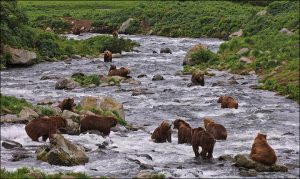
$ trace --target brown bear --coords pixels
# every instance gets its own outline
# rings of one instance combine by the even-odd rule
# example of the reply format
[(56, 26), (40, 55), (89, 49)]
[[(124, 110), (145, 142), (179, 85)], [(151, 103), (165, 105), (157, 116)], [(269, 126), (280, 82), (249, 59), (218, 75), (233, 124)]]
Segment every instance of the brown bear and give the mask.
[(66, 98), (68, 99), (64, 99), (58, 106), (63, 112), (65, 110), (74, 111), (74, 106), (76, 106), (75, 102), (74, 104), (74, 99), (72, 98)]
[(128, 78), (129, 77), (128, 75), (130, 72), (130, 70), (126, 68), (122, 67), (119, 69), (117, 69), (115, 65), (111, 65), (110, 70), (109, 68), (108, 76), (119, 76)]
[(104, 52), (104, 62), (112, 62), (112, 53), (110, 51), (106, 50)]
[(274, 150), (268, 144), (266, 139), (267, 135), (259, 133), (258, 133), (255, 139), (251, 149), (250, 158), (255, 161), (259, 162), (266, 165), (272, 165), (276, 163), (277, 158)]
[(191, 80), (192, 82), (192, 85), (199, 85), (204, 86), (204, 73), (198, 70), (196, 71), (192, 74)]
[(192, 136), (192, 134), (191, 136), (192, 129), (188, 123), (183, 120), (179, 119), (177, 119), (173, 122), (174, 126), (174, 129), (178, 129), (178, 144), (181, 144), (186, 143), (191, 144)]
[(106, 136), (110, 134), (110, 132), (111, 128), (116, 126), (117, 124), (118, 123), (116, 118), (112, 117), (102, 117), (94, 115), (88, 115), (81, 120), (80, 125), (81, 123), (80, 130), (81, 133), (90, 130), (97, 130), (104, 134), (104, 136)]
[(113, 31), (113, 33), (112, 34), (114, 38), (118, 38), (118, 32), (117, 31)]
[[(192, 146), (196, 157), (198, 157), (201, 155), (202, 158), (205, 159), (210, 159), (214, 156), (212, 155), (213, 153), (214, 145), (216, 141), (212, 135), (204, 130), (202, 127), (197, 127), (199, 128), (192, 129)], [(202, 150), (200, 154), (199, 153), (199, 145), (202, 149)]]
[(216, 140), (226, 140), (227, 138), (227, 131), (226, 129), (223, 125), (215, 123), (211, 118), (209, 118), (205, 117), (204, 120), (204, 125), (207, 132), (213, 135)]
[(233, 108), (238, 109), (238, 103), (233, 97), (227, 96), (221, 96), (220, 98), (219, 96), (218, 103), (221, 103), (221, 108)]
[(32, 120), (25, 126), (25, 130), (28, 136), (34, 141), (38, 141), (39, 137), (43, 136), (42, 137), (43, 141), (46, 141), (48, 137), (52, 137), (52, 135), (57, 133), (57, 129), (66, 128), (67, 126), (67, 121), (63, 118), (59, 116), (52, 116), (50, 117), (44, 117)]
[(157, 143), (162, 143), (167, 141), (171, 143), (171, 126), (167, 121), (164, 121), (159, 125), (160, 126), (156, 128), (151, 136), (151, 139), (155, 140), (153, 141)]

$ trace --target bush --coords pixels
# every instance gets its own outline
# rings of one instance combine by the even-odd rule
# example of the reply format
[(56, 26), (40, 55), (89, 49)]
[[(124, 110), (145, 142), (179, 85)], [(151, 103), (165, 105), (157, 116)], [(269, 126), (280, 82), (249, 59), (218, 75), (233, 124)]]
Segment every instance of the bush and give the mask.
[(33, 106), (24, 99), (19, 99), (15, 97), (11, 96), (5, 96), (1, 94), (0, 95), (0, 106), (1, 104), (0, 114), (10, 113), (13, 114), (19, 114), (21, 110), (25, 107), (27, 107), (31, 108)]
[(202, 50), (192, 53), (191, 58), (191, 62), (194, 64), (209, 63), (207, 64), (213, 65), (218, 63), (218, 56), (214, 53), (209, 50)]
[(90, 75), (86, 75), (76, 74), (71, 76), (73, 77), (72, 78), (82, 86), (88, 86), (92, 84), (96, 85), (97, 86), (101, 85), (100, 84), (100, 80), (99, 76), (95, 74)]
[(137, 20), (135, 19), (131, 21), (128, 28), (126, 29), (125, 34), (134, 34), (140, 32), (141, 28), (140, 26), (140, 22)]

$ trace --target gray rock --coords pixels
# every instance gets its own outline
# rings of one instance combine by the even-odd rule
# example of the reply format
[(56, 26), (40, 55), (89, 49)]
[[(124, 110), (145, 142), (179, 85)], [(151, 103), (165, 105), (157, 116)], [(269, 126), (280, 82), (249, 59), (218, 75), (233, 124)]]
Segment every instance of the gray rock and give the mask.
[(139, 75), (136, 77), (139, 78), (147, 77), (147, 75), (143, 73)]
[(241, 48), (236, 54), (240, 56), (245, 54), (249, 52), (249, 48)]
[(241, 28), (240, 30), (229, 35), (229, 37), (230, 39), (236, 37), (241, 37), (243, 35), (243, 31)]
[(35, 58), (36, 60), (37, 56), (35, 52), (30, 51), (22, 49), (17, 49), (9, 47), (6, 47), (5, 50), (5, 52), (11, 54), (12, 58), (8, 60), (8, 64), (13, 65), (29, 65), (33, 64)]
[(290, 31), (286, 28), (284, 28), (280, 30), (280, 33), (287, 35), (293, 35), (294, 33)]
[(83, 58), (79, 55), (73, 54), (75, 55), (71, 55), (70, 58), (75, 59), (79, 59)]
[(254, 61), (249, 58), (243, 56), (241, 57), (240, 57), (239, 61), (245, 62), (245, 63), (249, 64), (253, 62)]
[(67, 127), (61, 131), (63, 132), (63, 133), (71, 135), (79, 135), (80, 133), (80, 126), (78, 122), (75, 122), (71, 119), (66, 119), (67, 121)]
[(152, 79), (152, 81), (155, 81), (164, 80), (163, 76), (158, 74), (156, 75), (154, 75)]
[(29, 158), (30, 156), (30, 152), (29, 152), (24, 149), (19, 149), (15, 151), (14, 152), (11, 159), (10, 160), (14, 162), (17, 161), (24, 160), (22, 159)]
[(235, 165), (238, 167), (242, 167), (248, 169), (254, 169), (258, 172), (287, 172), (288, 170), (287, 166), (276, 164), (269, 166), (262, 164), (258, 162), (252, 160), (248, 154), (239, 154), (234, 157), (235, 161)]
[(135, 20), (132, 18), (127, 19), (125, 22), (124, 21), (118, 30), (118, 33), (125, 33), (128, 28), (130, 27), (130, 23)]
[(253, 169), (249, 169), (251, 170), (242, 170), (238, 173), (242, 176), (245, 177), (256, 177), (257, 175), (257, 171)]
[(169, 49), (171, 48), (161, 48), (160, 51), (160, 53), (168, 53), (172, 54), (171, 50)]
[(7, 149), (20, 148), (24, 147), (22, 145), (22, 144), (19, 143), (11, 140), (5, 140), (2, 142), (2, 146)]
[(202, 44), (198, 44), (194, 46), (190, 49), (188, 51), (185, 56), (183, 61), (183, 65), (194, 65), (194, 64), (191, 60), (191, 55), (195, 52), (204, 50), (208, 50), (208, 47), (206, 45)]
[(55, 89), (62, 89), (71, 90), (79, 86), (79, 84), (72, 79), (70, 78), (65, 78), (61, 79), (56, 82)]
[(218, 160), (221, 161), (229, 161), (234, 162), (235, 160), (233, 155), (225, 154), (226, 155), (219, 156)]
[(45, 75), (41, 77), (40, 80), (47, 80), (56, 79), (60, 79), (60, 76), (56, 75)]
[(19, 114), (19, 118), (23, 119), (27, 121), (30, 121), (34, 119), (39, 117), (39, 114), (33, 110), (27, 107), (24, 107), (20, 112)]
[(23, 119), (16, 116), (18, 115), (9, 114), (5, 114), (7, 115), (4, 115), (0, 117), (1, 123), (1, 124), (4, 123), (19, 123), (26, 124), (28, 121), (25, 119)]
[(260, 11), (255, 15), (259, 16), (263, 16), (267, 15), (267, 10), (262, 10)]
[(52, 139), (50, 141), (50, 147), (44, 147), (38, 150), (37, 159), (40, 160), (47, 162), (52, 165), (70, 166), (79, 165), (86, 163), (90, 160), (89, 159), (85, 152), (85, 149), (81, 146), (76, 145), (72, 143), (61, 135), (59, 134), (54, 134)]
[(53, 104), (53, 101), (49, 98), (45, 98), (47, 99), (44, 99), (38, 102), (37, 104), (40, 105), (48, 105)]
[(75, 121), (79, 119), (79, 114), (66, 110), (64, 110), (62, 114), (62, 117), (65, 119), (70, 119), (75, 120)]

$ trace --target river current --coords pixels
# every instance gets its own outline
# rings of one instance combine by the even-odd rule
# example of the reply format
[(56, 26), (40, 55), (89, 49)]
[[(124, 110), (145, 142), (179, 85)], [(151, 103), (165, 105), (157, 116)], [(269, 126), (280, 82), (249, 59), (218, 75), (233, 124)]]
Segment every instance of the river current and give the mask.
[[(185, 178), (202, 177), (240, 177), (238, 168), (234, 167), (230, 162), (218, 161), (218, 157), (225, 154), (249, 153), (254, 139), (258, 132), (267, 134), (268, 143), (272, 146), (278, 157), (278, 163), (284, 164), (289, 167), (289, 171), (285, 173), (259, 173), (258, 177), (299, 177), (299, 105), (293, 101), (277, 95), (273, 92), (253, 89), (249, 86), (258, 84), (258, 77), (254, 75), (234, 75), (224, 71), (210, 70), (215, 76), (205, 78), (205, 86), (197, 86), (187, 87), (192, 75), (181, 75), (177, 72), (183, 69), (182, 62), (188, 49), (199, 43), (207, 45), (211, 50), (216, 52), (222, 41), (215, 39), (170, 38), (156, 36), (122, 35), (122, 37), (131, 39), (141, 43), (133, 52), (123, 52), (121, 58), (114, 58), (112, 63), (119, 67), (123, 66), (129, 68), (134, 79), (141, 81), (141, 84), (121, 84), (121, 86), (115, 86), (88, 88), (78, 88), (68, 91), (55, 89), (56, 80), (39, 80), (44, 75), (56, 75), (62, 77), (70, 76), (77, 71), (87, 74), (107, 74), (110, 64), (103, 62), (103, 58), (85, 59), (73, 59), (69, 64), (64, 62), (42, 63), (29, 67), (9, 69), (1, 72), (1, 94), (24, 98), (35, 104), (42, 99), (49, 98), (58, 101), (68, 97), (73, 97), (77, 103), (85, 96), (109, 95), (124, 104), (126, 122), (138, 126), (142, 126), (144, 130), (122, 132), (122, 131), (111, 132), (110, 136), (105, 139), (95, 134), (83, 134), (76, 136), (63, 134), (68, 139), (89, 149), (88, 155), (90, 159), (86, 164), (72, 167), (56, 166), (37, 160), (34, 153), (37, 147), (46, 144), (42, 142), (32, 142), (24, 130), (25, 124), (1, 124), (1, 141), (8, 139), (20, 142), (33, 156), (17, 162), (10, 161), (12, 151), (1, 147), (1, 167), (11, 171), (24, 166), (37, 168), (47, 172), (84, 172), (92, 176), (125, 177), (134, 177), (142, 169), (136, 161), (153, 166), (154, 171), (163, 173), (168, 177), (181, 177)], [(191, 146), (186, 144), (177, 144), (177, 130), (172, 131), (172, 143), (155, 143), (150, 139), (151, 133), (163, 119), (172, 121), (179, 118), (185, 119), (193, 127), (203, 126), (203, 120), (205, 116), (210, 117), (227, 128), (228, 136), (227, 141), (216, 141), (213, 155), (215, 160), (208, 162), (196, 160)], [(230, 95), (237, 99), (239, 104), (239, 109), (222, 109), (217, 102), (220, 95)], [(146, 88), (151, 94), (132, 96), (132, 89)], [(68, 35), (68, 37), (78, 40), (85, 39), (98, 34), (85, 34), (81, 36)], [(172, 54), (159, 54), (160, 48), (170, 47)], [(99, 150), (97, 145), (101, 143), (106, 140), (109, 144), (107, 149)], [(151, 81), (154, 74), (161, 74), (165, 80), (159, 81)], [(233, 76), (239, 84), (229, 84), (228, 82)], [(137, 76), (144, 73), (148, 76), (138, 79)]]

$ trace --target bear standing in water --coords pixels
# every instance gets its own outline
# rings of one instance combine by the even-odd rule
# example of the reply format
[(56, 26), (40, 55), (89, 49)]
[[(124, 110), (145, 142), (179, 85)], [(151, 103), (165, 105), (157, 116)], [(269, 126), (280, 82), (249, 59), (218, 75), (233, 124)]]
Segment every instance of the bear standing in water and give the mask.
[(259, 162), (266, 165), (272, 165), (276, 163), (277, 158), (274, 150), (268, 145), (266, 138), (268, 136), (260, 133), (258, 133), (257, 136), (254, 141), (251, 151), (250, 156), (252, 160)]
[(171, 126), (167, 121), (163, 121), (160, 125), (160, 126), (156, 128), (151, 136), (151, 140), (152, 138), (156, 143), (160, 143), (167, 142), (165, 141), (171, 142)]
[(82, 119), (80, 123), (81, 123), (80, 132), (84, 132), (88, 130), (97, 130), (101, 132), (106, 136), (110, 134), (110, 132), (111, 128), (116, 126), (118, 122), (116, 121), (118, 120), (113, 117), (101, 117), (93, 115), (89, 115)]
[(112, 53), (110, 51), (106, 50), (104, 52), (104, 62), (112, 62)]
[(192, 133), (191, 135), (192, 129), (188, 123), (183, 120), (179, 119), (177, 119), (173, 122), (174, 126), (174, 129), (178, 129), (178, 144), (181, 144), (186, 143), (191, 144), (192, 138)]
[(39, 137), (43, 136), (42, 137), (43, 141), (44, 141), (48, 140), (46, 139), (52, 137), (52, 135), (57, 133), (57, 129), (66, 128), (67, 124), (67, 121), (63, 118), (59, 116), (53, 116), (48, 118), (46, 117), (39, 118), (31, 121), (25, 126), (25, 130), (28, 136), (34, 141), (38, 141)]
[[(214, 156), (212, 155), (213, 153), (214, 145), (216, 141), (212, 135), (206, 132), (203, 128), (199, 127), (198, 128), (192, 129), (192, 146), (196, 157), (198, 157), (201, 155), (202, 158), (205, 159), (210, 159)], [(202, 150), (200, 154), (199, 153), (199, 145), (202, 149)]]
[(220, 98), (219, 96), (218, 103), (221, 103), (221, 108), (233, 108), (238, 109), (238, 102), (233, 98), (229, 96), (221, 96)]
[(211, 118), (209, 118), (205, 117), (204, 120), (204, 125), (207, 132), (213, 135), (216, 140), (226, 140), (227, 138), (227, 131), (226, 129), (223, 125), (215, 123)]

